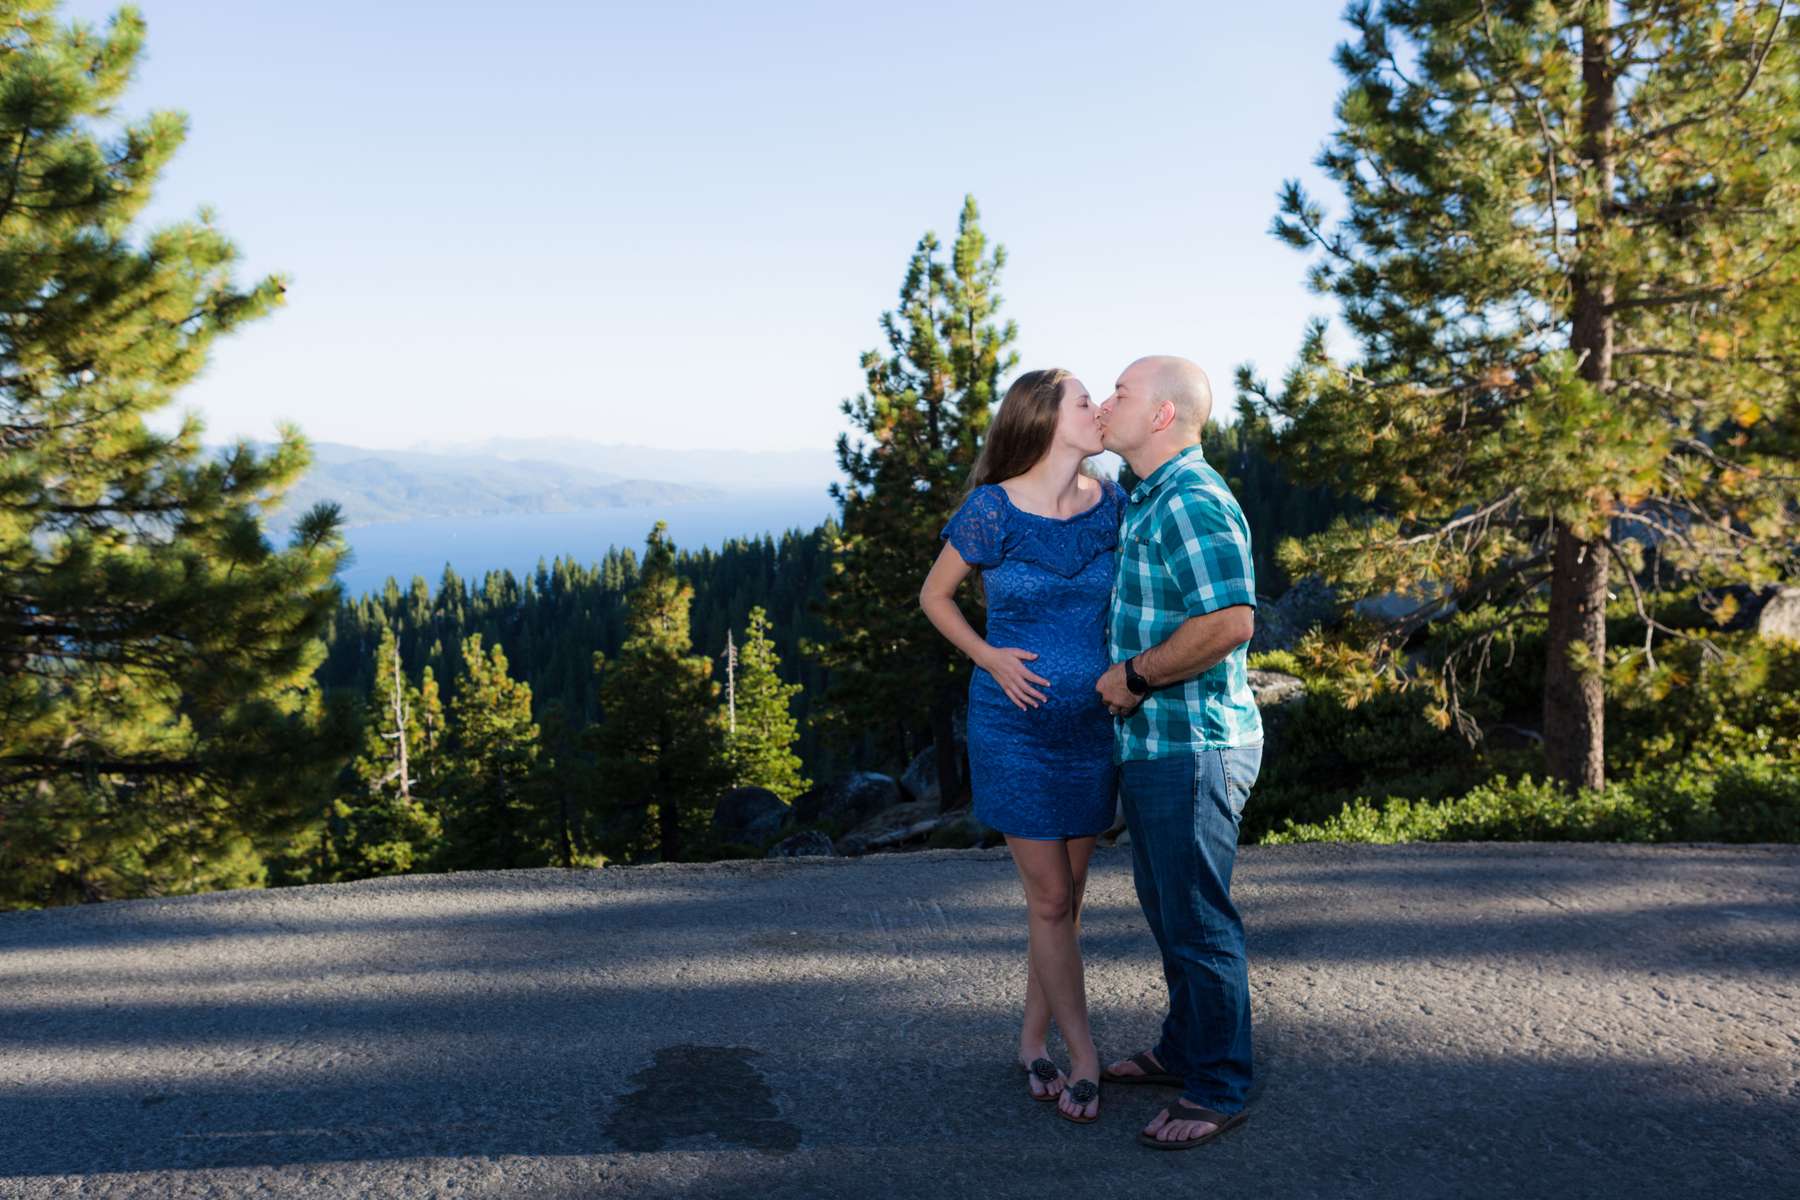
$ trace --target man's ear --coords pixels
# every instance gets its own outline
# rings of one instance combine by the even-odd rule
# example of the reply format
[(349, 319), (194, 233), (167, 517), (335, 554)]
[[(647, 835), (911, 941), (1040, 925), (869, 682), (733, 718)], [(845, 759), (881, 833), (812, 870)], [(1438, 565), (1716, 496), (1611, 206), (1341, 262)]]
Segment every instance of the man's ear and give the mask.
[[(1175, 406), (1172, 401), (1164, 400), (1159, 406), (1156, 415), (1153, 419), (1153, 433), (1160, 433), (1170, 427), (1176, 418)], [(1164, 419), (1166, 410), (1166, 419)]]

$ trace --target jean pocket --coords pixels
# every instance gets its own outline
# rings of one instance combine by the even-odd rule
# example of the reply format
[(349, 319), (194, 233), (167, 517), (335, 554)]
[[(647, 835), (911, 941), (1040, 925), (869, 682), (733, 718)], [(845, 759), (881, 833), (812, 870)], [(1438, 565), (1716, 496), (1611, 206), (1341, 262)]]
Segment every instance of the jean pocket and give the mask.
[(1222, 749), (1214, 752), (1218, 755), (1219, 766), (1224, 786), (1224, 797), (1233, 820), (1239, 822), (1258, 772), (1257, 766), (1240, 757), (1232, 750)]

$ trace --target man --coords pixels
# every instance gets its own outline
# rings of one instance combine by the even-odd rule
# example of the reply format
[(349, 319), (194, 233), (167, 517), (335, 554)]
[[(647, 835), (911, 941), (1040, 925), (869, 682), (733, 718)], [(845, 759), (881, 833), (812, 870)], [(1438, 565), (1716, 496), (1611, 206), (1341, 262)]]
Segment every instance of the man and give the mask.
[(1224, 480), (1205, 461), (1199, 437), (1211, 410), (1211, 387), (1202, 369), (1183, 358), (1151, 357), (1130, 364), (1101, 410), (1104, 446), (1122, 455), (1135, 478), (1121, 528), (1109, 631), (1112, 668), (1095, 684), (1102, 700), (1116, 716), (1120, 796), (1131, 837), (1136, 893), (1162, 954), (1170, 1005), (1157, 1046), (1111, 1066), (1101, 1077), (1110, 1083), (1178, 1083), (1184, 1090), (1138, 1137), (1158, 1149), (1191, 1149), (1241, 1124), (1252, 1074), (1251, 1017), (1242, 923), (1229, 895), (1239, 818), (1262, 763), (1262, 725), (1246, 676), (1246, 648), (1254, 627), (1254, 584), (1248, 524)]

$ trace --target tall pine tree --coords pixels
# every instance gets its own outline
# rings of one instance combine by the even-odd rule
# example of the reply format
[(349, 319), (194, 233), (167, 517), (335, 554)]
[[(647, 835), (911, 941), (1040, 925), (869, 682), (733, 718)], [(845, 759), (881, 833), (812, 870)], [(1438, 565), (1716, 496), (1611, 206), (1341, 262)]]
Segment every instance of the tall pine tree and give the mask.
[(764, 787), (789, 803), (812, 785), (802, 774), (802, 763), (792, 748), (799, 735), (790, 703), (802, 690), (799, 684), (785, 684), (778, 675), (779, 661), (771, 636), (766, 612), (760, 606), (750, 609), (744, 642), (738, 650), (734, 679), (734, 700), (726, 734), (725, 753), (733, 786)]
[(587, 742), (596, 752), (596, 787), (606, 820), (608, 848), (613, 857), (640, 858), (653, 851), (664, 862), (678, 861), (702, 838), (719, 794), (729, 779), (724, 764), (718, 693), (709, 657), (693, 654), (688, 614), (694, 588), (675, 573), (675, 554), (660, 520), (650, 533), (642, 568), (628, 601), (627, 635), (616, 658), (594, 654), (595, 669), (600, 671), (601, 722), (588, 730)]
[[(927, 232), (914, 250), (900, 289), (898, 307), (880, 318), (888, 352), (869, 351), (862, 358), (867, 390), (841, 406), (862, 437), (840, 436), (836, 454), (848, 485), (833, 485), (832, 494), (842, 507), (842, 526), (822, 612), (836, 637), (811, 649), (832, 673), (829, 716), (840, 734), (876, 733), (902, 759), (926, 733), (936, 748), (938, 779), (961, 780), (964, 772), (952, 731), (954, 711), (967, 685), (967, 665), (932, 627), (914, 601), (921, 582), (939, 550), (938, 533), (958, 505), (1004, 375), (1017, 365), (1015, 324), (995, 321), (1002, 302), (997, 287), (1006, 252), (996, 245), (990, 255), (974, 198), (967, 197), (947, 263), (935, 235)], [(961, 801), (961, 786), (942, 790), (946, 810)]]
[(1387, 0), (1350, 9), (1356, 36), (1337, 56), (1349, 82), (1322, 166), (1344, 189), (1349, 210), (1335, 227), (1295, 183), (1286, 187), (1275, 232), (1314, 255), (1313, 286), (1336, 297), (1357, 352), (1339, 362), (1316, 325), (1279, 395), (1241, 375), (1250, 407), (1277, 426), (1281, 451), (1306, 480), (1339, 484), (1382, 510), (1374, 519), (1345, 521), (1290, 552), (1290, 569), (1319, 570), (1355, 595), (1418, 590), (1430, 602), (1386, 631), (1385, 650), (1452, 605), (1484, 614), (1476, 636), (1451, 652), (1435, 683), (1446, 724), (1493, 637), (1524, 624), (1547, 631), (1543, 732), (1550, 773), (1571, 784), (1597, 788), (1603, 781), (1607, 590), (1637, 596), (1649, 631), (1644, 645), (1610, 655), (1619, 670), (1652, 668), (1659, 623), (1641, 577), (1647, 543), (1666, 567), (1706, 584), (1767, 582), (1793, 568), (1798, 370), (1792, 332), (1800, 279), (1800, 75), (1792, 4), (1650, 0)]
[(185, 118), (168, 111), (121, 123), (115, 113), (142, 51), (146, 26), (135, 8), (122, 8), (106, 28), (58, 25), (52, 0), (0, 0), (0, 484), (0, 881), (0, 905), (196, 890), (260, 882), (263, 856), (288, 841), (321, 806), (352, 746), (349, 724), (332, 720), (310, 683), (338, 592), (331, 578), (344, 551), (334, 506), (320, 506), (300, 517), (285, 548), (271, 546), (261, 520), (305, 468), (309, 451), (291, 426), (266, 455), (241, 442), (216, 456), (202, 450), (200, 421), (190, 413), (171, 435), (153, 433), (145, 422), (205, 366), (214, 339), (270, 312), (284, 295), (278, 276), (242, 288), (232, 277), (238, 253), (207, 217), (146, 231), (132, 225), (185, 135)]
[(352, 790), (334, 803), (329, 855), (338, 866), (334, 877), (349, 879), (409, 872), (429, 862), (438, 851), (443, 828), (438, 816), (441, 744), (445, 722), (429, 667), (421, 687), (413, 687), (406, 681), (395, 636), (385, 624), (374, 657), (373, 682), (365, 711), (362, 752), (351, 767)]
[(482, 635), (474, 634), (463, 643), (462, 668), (451, 705), (450, 734), (442, 804), (444, 843), (438, 865), (454, 870), (542, 866), (550, 863), (550, 847), (544, 843), (539, 790), (531, 785), (539, 772), (539, 727), (532, 722), (530, 686), (511, 677), (505, 652), (497, 644), (484, 650)]

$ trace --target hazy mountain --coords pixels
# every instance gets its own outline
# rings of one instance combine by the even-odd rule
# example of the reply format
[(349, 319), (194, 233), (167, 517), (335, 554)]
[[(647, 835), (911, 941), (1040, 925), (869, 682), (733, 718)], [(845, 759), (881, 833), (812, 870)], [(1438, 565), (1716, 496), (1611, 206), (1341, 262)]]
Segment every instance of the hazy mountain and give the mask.
[(711, 449), (666, 449), (605, 443), (569, 438), (523, 438), (497, 437), (475, 442), (425, 442), (416, 449), (430, 453), (507, 460), (542, 460), (643, 479), (734, 489), (790, 489), (815, 485), (822, 489), (840, 477), (834, 451), (829, 447), (816, 450), (782, 451), (742, 451)]
[(717, 487), (646, 478), (618, 459), (625, 472), (598, 469), (570, 461), (471, 453), (435, 453), (413, 450), (377, 450), (332, 443), (313, 442), (314, 462), (272, 520), (277, 525), (321, 499), (339, 502), (351, 526), (426, 517), (476, 516), (662, 506), (723, 499)]

